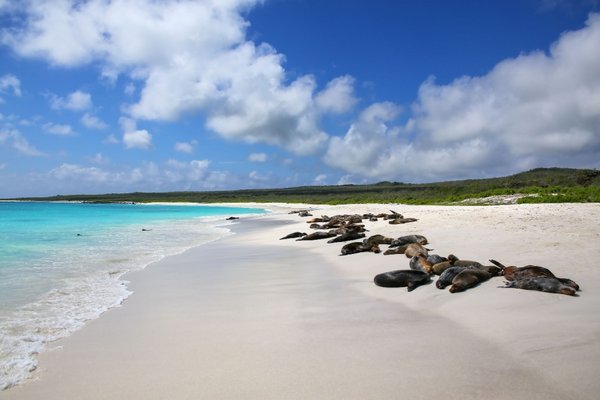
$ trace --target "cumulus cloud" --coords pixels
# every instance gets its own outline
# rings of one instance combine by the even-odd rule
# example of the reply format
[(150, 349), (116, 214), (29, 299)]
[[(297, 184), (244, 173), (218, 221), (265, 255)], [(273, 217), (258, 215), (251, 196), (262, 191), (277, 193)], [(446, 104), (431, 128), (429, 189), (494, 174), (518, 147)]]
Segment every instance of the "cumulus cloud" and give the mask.
[(135, 148), (142, 149), (148, 149), (152, 148), (152, 135), (146, 130), (134, 130), (136, 131), (125, 132), (123, 136), (123, 142), (126, 148), (131, 149)]
[(248, 155), (248, 160), (252, 162), (266, 162), (268, 158), (267, 154), (265, 153), (252, 153)]
[(76, 133), (69, 124), (64, 124), (46, 123), (43, 127), (46, 132), (52, 134), (52, 135), (63, 136), (72, 136), (76, 135)]
[(182, 153), (190, 154), (194, 152), (194, 148), (197, 142), (195, 141), (191, 141), (193, 142), (177, 142), (174, 147), (175, 150)]
[(10, 147), (16, 150), (20, 154), (30, 156), (40, 156), (44, 155), (44, 154), (28, 142), (26, 138), (18, 130), (12, 129), (0, 129), (0, 145), (5, 145)]
[(3, 32), (3, 40), (22, 56), (41, 58), (55, 65), (73, 67), (95, 62), (101, 66), (103, 76), (115, 78), (124, 74), (139, 88), (139, 98), (127, 107), (128, 114), (134, 119), (175, 120), (188, 113), (204, 113), (207, 127), (225, 138), (252, 143), (260, 142), (280, 146), (297, 154), (312, 154), (325, 144), (328, 136), (319, 126), (323, 113), (341, 113), (354, 105), (353, 78), (345, 76), (332, 80), (321, 93), (314, 78), (308, 75), (290, 79), (283, 66), (285, 57), (266, 43), (257, 44), (246, 39), (247, 22), (242, 13), (262, 0), (192, 1), (115, 0), (109, 2), (102, 0), (77, 1), (65, 0), (54, 2), (26, 2), (24, 23), (18, 28)]
[(13, 95), (17, 96), (21, 96), (21, 92), (20, 81), (17, 77), (11, 74), (7, 74), (0, 77), (0, 93), (4, 93), (10, 91), (11, 91)]
[(65, 109), (73, 111), (84, 111), (89, 109), (92, 107), (92, 103), (91, 94), (84, 92), (80, 91), (76, 91), (69, 94), (65, 97), (61, 97), (54, 95), (50, 95), (50, 104), (52, 109), (58, 110)]
[(443, 178), (456, 178), (505, 174), (540, 166), (557, 166), (598, 167), (600, 158), (600, 54), (600, 15), (592, 14), (582, 30), (564, 33), (551, 47), (548, 53), (537, 51), (502, 61), (483, 77), (460, 77), (448, 85), (438, 85), (432, 77), (421, 85), (408, 122), (401, 124), (393, 120), (397, 115), (391, 105), (375, 104), (362, 113), (344, 136), (331, 138), (324, 162), (354, 174), (373, 178), (418, 181)]
[(102, 130), (108, 128), (108, 125), (103, 121), (97, 117), (89, 113), (85, 113), (81, 118), (81, 123), (86, 127), (90, 129)]
[(323, 174), (318, 174), (314, 179), (314, 184), (318, 185), (322, 185), (326, 184), (327, 179), (327, 175)]

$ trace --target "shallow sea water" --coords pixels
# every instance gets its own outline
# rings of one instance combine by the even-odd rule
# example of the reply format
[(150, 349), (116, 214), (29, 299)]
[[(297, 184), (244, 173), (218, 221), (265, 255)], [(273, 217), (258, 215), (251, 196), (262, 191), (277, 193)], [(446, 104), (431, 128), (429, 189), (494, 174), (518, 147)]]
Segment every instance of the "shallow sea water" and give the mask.
[(122, 277), (127, 272), (138, 270), (166, 256), (180, 253), (191, 247), (212, 241), (229, 234), (225, 220), (227, 216), (264, 213), (258, 209), (203, 206), (13, 202), (0, 202), (0, 390), (10, 387), (27, 378), (37, 365), (36, 355), (50, 342), (66, 336), (81, 327), (86, 321), (96, 318), (105, 311), (122, 303), (131, 293)]

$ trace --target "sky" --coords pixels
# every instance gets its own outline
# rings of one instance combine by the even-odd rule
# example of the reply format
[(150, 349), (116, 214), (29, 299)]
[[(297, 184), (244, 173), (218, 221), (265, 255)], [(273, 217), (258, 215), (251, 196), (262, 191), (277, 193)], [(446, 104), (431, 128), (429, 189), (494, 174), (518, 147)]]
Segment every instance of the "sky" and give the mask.
[(372, 183), (386, 180), (412, 183), (503, 176), (539, 167), (600, 168), (600, 1), (594, 0), (385, 1), (375, 0), (0, 0), (0, 198), (65, 194), (213, 190)]

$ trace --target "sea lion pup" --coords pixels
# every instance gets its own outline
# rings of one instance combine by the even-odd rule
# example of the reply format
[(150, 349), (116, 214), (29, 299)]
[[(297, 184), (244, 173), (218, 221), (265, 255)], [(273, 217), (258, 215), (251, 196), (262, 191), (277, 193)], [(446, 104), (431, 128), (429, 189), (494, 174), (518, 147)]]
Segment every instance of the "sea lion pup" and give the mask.
[(555, 293), (573, 296), (576, 296), (576, 289), (570, 286), (565, 284), (556, 278), (540, 276), (538, 277), (534, 277), (518, 279), (511, 281), (506, 281), (504, 286), (500, 286), (500, 288), (515, 288), (529, 290), (534, 290), (551, 293)]
[(357, 253), (362, 252), (369, 252), (379, 253), (381, 248), (376, 244), (370, 245), (366, 245), (361, 242), (354, 242), (346, 244), (342, 247), (341, 251), (341, 255), (348, 255)]
[(301, 237), (306, 235), (306, 233), (302, 232), (293, 232), (279, 239), (281, 240), (295, 238)]
[(478, 268), (471, 268), (467, 267), (461, 271), (454, 277), (452, 281), (452, 285), (449, 290), (452, 293), (463, 291), (475, 286), (482, 282), (489, 280), (493, 276), (488, 272)]
[(342, 242), (351, 240), (355, 240), (360, 238), (364, 238), (366, 236), (364, 233), (360, 233), (356, 231), (348, 231), (348, 232), (341, 234), (341, 235), (327, 241), (329, 242), (326, 243), (331, 243)]
[(326, 232), (322, 231), (318, 231), (304, 236), (298, 239), (297, 240), (297, 241), (308, 240), (319, 240), (329, 238), (336, 236), (335, 232), (330, 231)]
[(409, 292), (413, 290), (419, 286), (427, 283), (431, 281), (429, 274), (422, 271), (410, 270), (396, 270), (379, 274), (374, 277), (374, 282), (377, 286), (386, 287), (406, 287)]
[(570, 279), (556, 277), (552, 271), (544, 267), (532, 265), (527, 265), (522, 267), (510, 266), (506, 266), (495, 260), (490, 259), (490, 261), (501, 269), (506, 280), (511, 281), (529, 278), (545, 277), (554, 278), (566, 285), (571, 287), (577, 291), (581, 290), (578, 284)]
[(385, 244), (390, 245), (393, 240), (392, 238), (386, 237), (380, 234), (375, 234), (364, 240), (363, 241), (364, 244)]
[(428, 255), (428, 249), (427, 249), (422, 245), (418, 243), (410, 243), (412, 244), (408, 244), (405, 250), (404, 254), (405, 254), (407, 258), (411, 258), (417, 255), (421, 254), (425, 256), (426, 258)]
[(414, 256), (413, 256), (410, 261), (409, 263), (410, 269), (415, 270), (419, 270), (425, 272), (429, 274), (432, 274), (433, 270), (432, 269), (433, 265), (429, 262), (428, 262), (426, 257), (422, 254), (418, 254)]
[(390, 247), (397, 247), (412, 243), (417, 243), (423, 245), (428, 244), (427, 238), (421, 235), (406, 235), (408, 236), (403, 236), (398, 238), (394, 240), (390, 243)]

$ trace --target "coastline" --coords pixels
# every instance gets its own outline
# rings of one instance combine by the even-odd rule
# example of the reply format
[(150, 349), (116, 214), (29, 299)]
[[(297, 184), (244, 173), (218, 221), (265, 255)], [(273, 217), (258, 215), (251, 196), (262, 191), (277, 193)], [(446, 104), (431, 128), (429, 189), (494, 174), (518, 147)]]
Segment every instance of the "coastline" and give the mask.
[[(1, 393), (8, 399), (101, 398), (397, 398), (398, 393), (419, 398), (462, 398), (593, 399), (600, 388), (594, 370), (600, 360), (600, 319), (596, 311), (600, 301), (600, 274), (593, 269), (598, 256), (600, 204), (557, 204), (475, 207), (412, 206), (371, 204), (342, 206), (259, 204), (273, 214), (244, 218), (230, 227), (235, 234), (164, 259), (126, 277), (134, 293), (123, 304), (91, 322), (70, 337), (49, 345), (53, 350), (42, 354), (35, 380)], [(365, 253), (339, 258), (340, 243), (278, 241), (281, 236), (296, 230), (310, 232), (305, 220), (286, 211), (311, 207), (314, 215), (397, 211), (419, 221), (397, 227), (382, 221), (366, 224), (370, 234), (379, 233), (393, 237), (416, 233), (426, 235), (435, 253), (485, 261), (491, 257), (510, 265), (540, 264), (577, 281), (584, 288), (578, 297), (498, 288), (503, 281), (498, 277), (464, 293), (452, 294), (428, 285), (408, 294), (405, 289), (387, 289), (374, 286), (371, 280), (376, 273), (409, 267), (407, 257)]]

